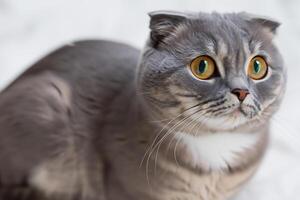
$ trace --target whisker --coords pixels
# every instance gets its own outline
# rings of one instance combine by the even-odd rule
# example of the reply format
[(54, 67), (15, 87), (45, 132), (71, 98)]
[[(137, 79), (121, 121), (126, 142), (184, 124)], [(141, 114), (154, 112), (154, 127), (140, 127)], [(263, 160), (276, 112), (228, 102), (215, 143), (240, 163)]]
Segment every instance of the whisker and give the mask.
[[(174, 159), (176, 163), (177, 167), (179, 167), (179, 163), (177, 159), (176, 153), (177, 149), (177, 146), (180, 142), (184, 135), (183, 134), (179, 135), (182, 136), (176, 141), (175, 146), (173, 152)], [(182, 128), (178, 130), (173, 137), (172, 140), (175, 139), (176, 135), (178, 135), (181, 131), (183, 129), (188, 126), (190, 126), (193, 122), (197, 121), (195, 119), (191, 118), (192, 120), (184, 125), (185, 126), (181, 127)], [(172, 143), (170, 141), (169, 145)], [(197, 124), (196, 122), (194, 125), (194, 127), (196, 123)], [(168, 146), (169, 149), (170, 146)]]
[[(141, 162), (140, 167), (141, 167), (144, 160), (145, 160), (147, 153), (148, 155), (146, 163), (146, 177), (149, 185), (150, 185), (149, 176), (149, 161), (151, 157), (151, 155), (155, 150), (160, 143), (162, 143), (163, 140), (171, 134), (170, 131), (172, 131), (172, 128), (176, 127), (180, 123), (185, 120), (189, 117), (192, 116), (190, 115), (186, 117), (185, 117), (178, 122), (179, 123), (174, 124), (162, 138), (155, 144), (156, 140), (158, 139), (160, 135), (167, 126), (168, 125), (172, 122), (171, 121), (166, 125), (164, 127), (157, 135), (152, 143), (152, 144), (148, 149), (144, 155), (143, 160)], [(178, 116), (172, 120), (172, 121), (176, 120), (179, 116)], [(192, 113), (192, 115), (195, 113), (199, 111), (197, 110), (196, 112)], [(184, 114), (185, 113), (181, 113), (180, 116)], [(203, 109), (198, 109), (201, 110)]]
[[(168, 126), (169, 125), (188, 111), (194, 108), (196, 108), (201, 105), (211, 102), (213, 102), (218, 101), (223, 99), (225, 97), (221, 96), (223, 97), (219, 97), (215, 99), (210, 100), (206, 100), (199, 103), (186, 109), (174, 118), (172, 119), (166, 124), (164, 126), (159, 132), (148, 149), (147, 149), (145, 154), (144, 155), (140, 164), (140, 168), (142, 165), (143, 161), (144, 161), (147, 154), (148, 152), (149, 154), (150, 149), (152, 149), (156, 141), (160, 135)], [(203, 109), (209, 109), (210, 107), (206, 108)], [(215, 106), (215, 104), (211, 105), (214, 106)]]
[[(140, 168), (141, 167), (145, 159), (147, 154), (148, 154), (146, 165), (146, 175), (148, 183), (150, 186), (149, 173), (149, 163), (151, 156), (157, 147), (158, 147), (157, 153), (155, 159), (155, 168), (156, 166), (157, 158), (160, 146), (165, 139), (173, 133), (176, 128), (185, 123), (185, 121), (195, 114), (201, 111), (203, 111), (211, 108), (220, 104), (220, 102), (215, 103), (215, 101), (219, 101), (220, 100), (224, 101), (224, 97), (220, 97), (215, 99), (208, 101), (210, 100), (203, 101), (196, 105), (190, 107), (185, 110), (173, 119), (172, 119), (166, 124), (164, 126), (159, 132), (156, 136), (152, 143), (146, 151), (140, 164)], [(164, 136), (160, 138), (160, 137), (163, 132), (169, 125), (188, 111), (194, 109), (195, 107), (197, 110), (191, 114), (185, 117), (178, 122), (171, 126), (167, 132)], [(202, 108), (197, 109), (197, 108), (201, 105), (205, 104), (203, 103), (208, 104), (206, 103), (211, 103), (211, 104), (204, 108)]]
[(147, 154), (150, 150), (151, 149), (152, 149), (156, 141), (160, 135), (168, 126), (169, 125), (184, 114), (185, 114), (185, 112), (190, 110), (191, 109), (196, 107), (194, 106), (192, 106), (182, 112), (174, 118), (169, 121), (168, 123), (163, 126), (163, 127), (157, 134), (150, 146), (147, 150), (142, 159), (141, 164), (140, 162), (140, 167), (141, 167), (144, 160)]
[[(191, 129), (191, 132), (193, 132), (192, 130), (197, 126), (198, 128), (200, 124), (200, 127), (203, 127), (204, 125), (204, 121), (207, 119), (203, 118), (202, 120), (198, 120), (200, 119), (204, 116), (200, 115), (195, 119), (192, 119), (192, 122), (197, 121), (195, 122), (200, 122), (198, 123), (194, 123), (194, 125)], [(177, 159), (177, 153), (176, 155), (178, 143), (179, 144), (181, 141), (184, 136), (184, 134), (181, 134), (181, 136), (177, 141), (175, 144), (174, 150), (173, 153), (174, 159), (177, 165), (177, 167), (179, 167), (179, 163)], [(196, 138), (197, 132), (196, 130), (195, 134), (193, 134)], [(199, 129), (200, 128), (196, 129), (199, 130)]]
[[(176, 124), (172, 126), (158, 142), (154, 148), (153, 147), (153, 151), (151, 151), (148, 157), (147, 162), (147, 164), (149, 160), (151, 156), (151, 154), (156, 150), (154, 149), (158, 146), (157, 154), (156, 155), (155, 160), (157, 160), (157, 157), (160, 146), (162, 144), (163, 140), (165, 140), (168, 136), (172, 135), (172, 134), (176, 129), (178, 127), (185, 123), (187, 119), (188, 119), (195, 114), (205, 109), (200, 109), (196, 111), (195, 112), (188, 116), (184, 117), (184, 119), (183, 119)], [(156, 167), (156, 162), (155, 165)]]

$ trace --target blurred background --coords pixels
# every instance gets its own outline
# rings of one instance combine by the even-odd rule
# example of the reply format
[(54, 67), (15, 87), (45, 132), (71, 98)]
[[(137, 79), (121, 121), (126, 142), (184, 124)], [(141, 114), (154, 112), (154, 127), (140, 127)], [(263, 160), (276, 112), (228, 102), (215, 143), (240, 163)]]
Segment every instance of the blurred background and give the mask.
[(218, 0), (127, 0), (112, 0), (108, 1), (96, 0), (25, 0), (0, 0), (0, 90), (2, 89), (28, 67), (40, 58), (61, 45), (80, 39), (107, 39), (125, 42), (142, 49), (148, 34), (149, 17), (147, 13), (154, 10), (167, 9), (185, 11), (204, 11), (209, 12), (213, 11), (226, 12), (248, 11), (257, 14), (269, 16), (283, 23), (275, 40), (284, 57), (288, 72), (288, 85), (286, 97), (280, 111), (273, 119), (271, 146), (262, 165), (257, 174), (253, 179), (238, 196), (235, 200), (294, 200), (299, 199), (300, 193), (300, 103), (300, 69), (298, 61), (300, 57), (300, 9), (300, 1), (296, 0)]

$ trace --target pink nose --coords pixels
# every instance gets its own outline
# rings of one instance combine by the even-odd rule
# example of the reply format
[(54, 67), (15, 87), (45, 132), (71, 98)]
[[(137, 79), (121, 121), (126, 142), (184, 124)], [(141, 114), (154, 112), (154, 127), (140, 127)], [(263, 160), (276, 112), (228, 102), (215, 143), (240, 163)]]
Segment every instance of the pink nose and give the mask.
[(237, 96), (240, 101), (242, 102), (246, 97), (249, 93), (250, 92), (246, 89), (241, 89), (238, 88), (234, 89), (230, 92)]

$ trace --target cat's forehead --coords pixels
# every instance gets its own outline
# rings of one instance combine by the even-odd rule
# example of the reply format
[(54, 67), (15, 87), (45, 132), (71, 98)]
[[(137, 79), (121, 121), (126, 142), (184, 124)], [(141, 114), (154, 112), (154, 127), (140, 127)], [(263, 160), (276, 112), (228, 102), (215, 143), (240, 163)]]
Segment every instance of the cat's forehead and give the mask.
[(199, 14), (199, 16), (192, 18), (186, 23), (179, 26), (176, 32), (176, 41), (171, 45), (178, 53), (183, 55), (187, 61), (192, 59), (200, 55), (209, 55), (217, 58), (226, 64), (230, 65), (239, 66), (249, 57), (252, 55), (260, 53), (264, 46), (264, 42), (267, 39), (262, 36), (264, 35), (258, 34), (260, 30), (253, 30), (253, 27), (249, 27), (237, 14), (227, 14), (223, 15), (216, 13), (203, 16), (203, 14)]
[(212, 14), (205, 17), (197, 18), (193, 19), (188, 23), (186, 25), (186, 39), (190, 39), (190, 40), (195, 42), (195, 45), (201, 45), (202, 48), (207, 48), (206, 51), (211, 51), (211, 53), (220, 54), (221, 56), (228, 55), (234, 55), (231, 53), (235, 53), (240, 50), (245, 50), (245, 48), (251, 51), (255, 50), (254, 49), (253, 42), (251, 41), (252, 37), (250, 32), (246, 25), (240, 20), (238, 18), (231, 15), (226, 15)]
[(260, 56), (264, 57), (268, 63), (280, 68), (281, 59), (278, 55), (278, 52), (272, 40), (280, 23), (265, 17), (257, 16), (246, 13), (227, 13), (223, 14), (217, 13), (182, 13), (174, 12), (158, 11), (150, 14), (151, 19), (150, 24), (151, 29), (149, 47), (155, 52), (155, 56), (163, 58), (177, 67), (179, 63), (182, 65), (188, 65), (197, 57), (204, 55), (212, 57), (216, 62), (217, 66), (225, 66), (223, 71), (233, 69), (237, 72), (243, 70), (243, 68), (252, 57)]

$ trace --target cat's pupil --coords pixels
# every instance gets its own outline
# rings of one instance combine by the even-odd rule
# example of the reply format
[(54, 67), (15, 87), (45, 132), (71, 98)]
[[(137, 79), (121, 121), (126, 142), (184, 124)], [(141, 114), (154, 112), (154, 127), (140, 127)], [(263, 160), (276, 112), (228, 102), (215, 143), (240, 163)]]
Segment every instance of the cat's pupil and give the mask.
[(257, 60), (255, 60), (254, 63), (254, 71), (255, 73), (259, 73), (260, 71), (260, 62)]
[(204, 73), (207, 69), (208, 62), (205, 60), (201, 60), (199, 64), (199, 65), (198, 69), (200, 74)]

